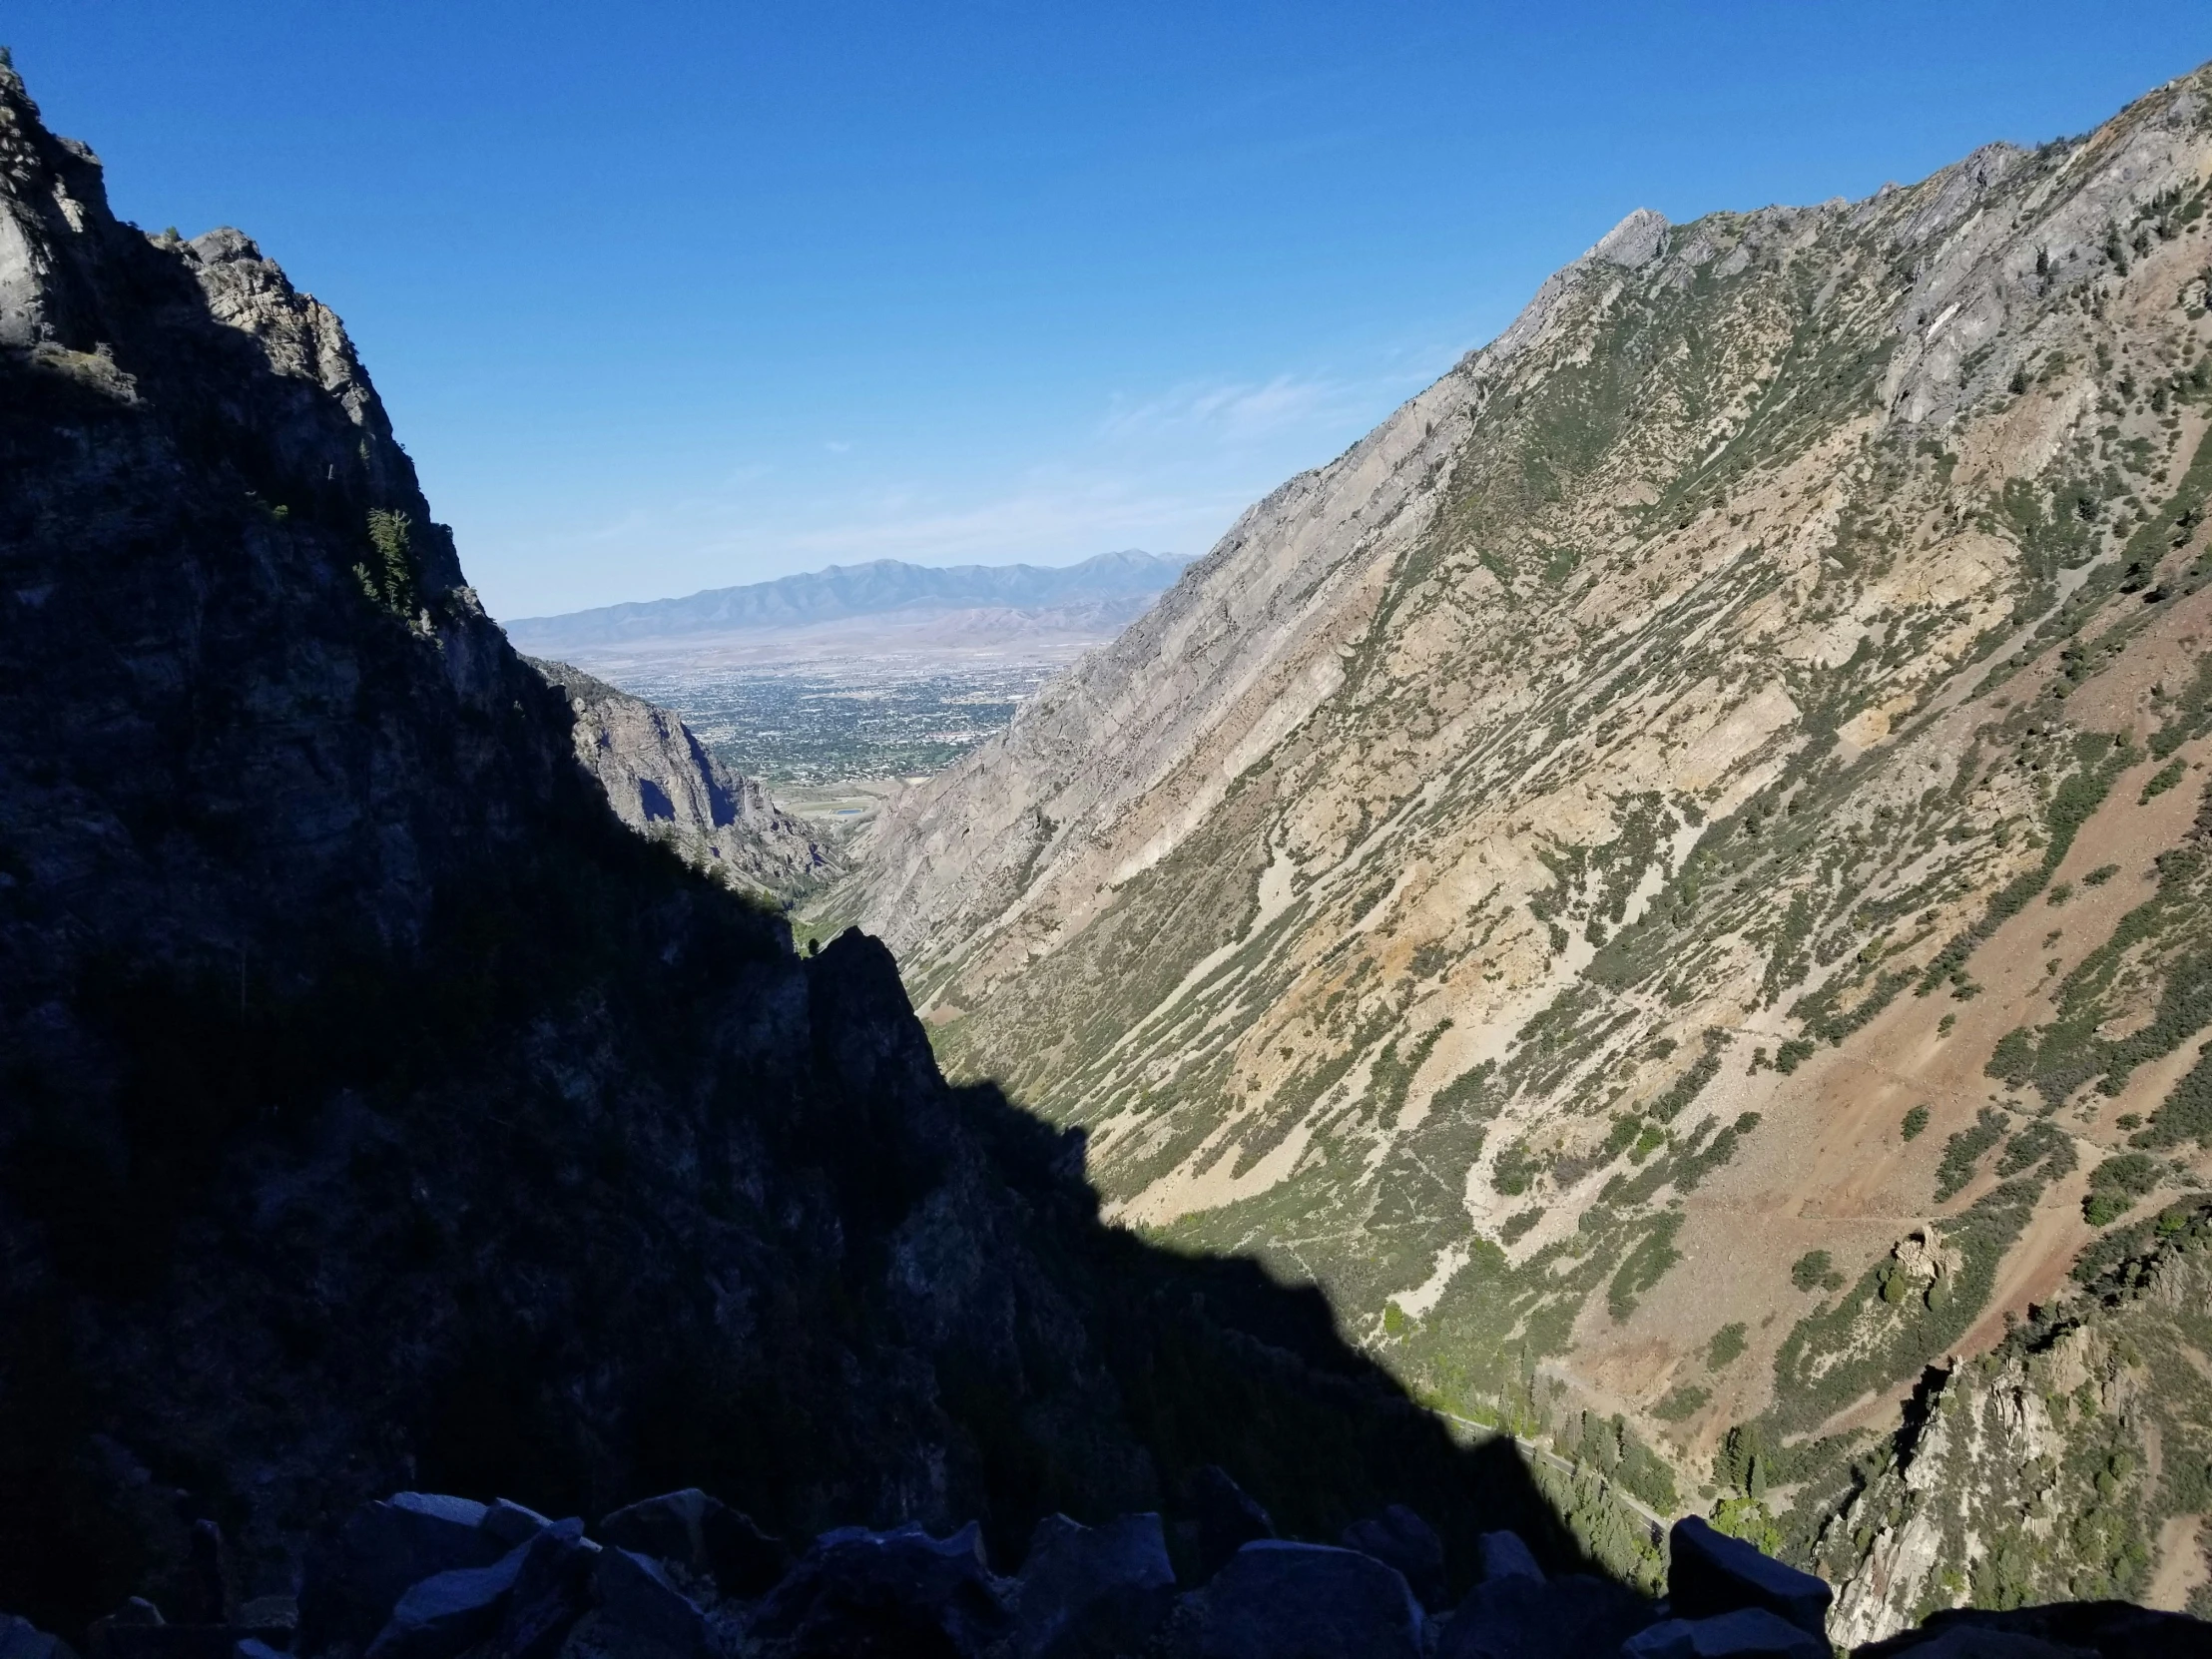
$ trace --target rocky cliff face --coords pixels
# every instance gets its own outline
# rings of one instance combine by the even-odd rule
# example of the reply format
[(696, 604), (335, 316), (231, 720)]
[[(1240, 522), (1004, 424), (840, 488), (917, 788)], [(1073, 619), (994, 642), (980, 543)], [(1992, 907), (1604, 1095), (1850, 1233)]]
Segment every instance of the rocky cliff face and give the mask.
[[(2200, 1188), (2207, 1169), (2204, 764), (2212, 738), (2208, 260), (2212, 260), (2212, 76), (2160, 88), (2087, 138), (2030, 152), (1994, 145), (1924, 182), (1867, 199), (1669, 224), (1639, 212), (1545, 284), (1515, 323), (1338, 459), (1258, 503), (1140, 625), (1027, 707), (1004, 737), (897, 805), (829, 914), (855, 916), (896, 948), (943, 1056), (1090, 1133), (1090, 1168), (1120, 1217), (1189, 1248), (1248, 1249), (1326, 1290), (1350, 1330), (1434, 1404), (1621, 1467), (1662, 1508), (1711, 1479), (1733, 1525), (1760, 1528), (1775, 1483), (1836, 1501), (1853, 1457), (1879, 1455), (1927, 1365), (1986, 1353), (2114, 1220)], [(2193, 1582), (2198, 1543), (2179, 1523), (2128, 1551), (2054, 1542), (2049, 1570), (2143, 1594)], [(1924, 1598), (1985, 1593), (1957, 1558), (1854, 1627), (1892, 1629)], [(1878, 1527), (1827, 1536), (1832, 1572), (1877, 1575)], [(2201, 1511), (2190, 1447), (2158, 1501)]]
[(711, 754), (674, 712), (628, 694), (563, 663), (524, 659), (568, 698), (575, 719), (574, 738), (577, 761), (598, 781), (617, 817), (636, 832), (666, 842), (689, 863), (740, 890), (779, 900), (795, 899), (845, 873), (843, 857), (773, 802), (758, 782), (734, 773)]
[(575, 710), (485, 620), (339, 323), (237, 233), (151, 238), (111, 217), (91, 152), (46, 133), (17, 76), (0, 65), (0, 1606), (72, 1634), (134, 1592), (190, 1604), (195, 1523), (220, 1522), (248, 1597), (290, 1589), (307, 1539), (366, 1495), (416, 1483), (582, 1511), (700, 1476), (775, 1528), (978, 1516), (1003, 1547), (1050, 1507), (1098, 1515), (1175, 1503), (1189, 1468), (1215, 1461), (1323, 1536), (1388, 1494), (1419, 1503), (1461, 1546), (1486, 1514), (1566, 1551), (1512, 1458), (1461, 1450), (1332, 1335), (1326, 1309), (1245, 1267), (1165, 1257), (1099, 1227), (1074, 1147), (982, 1090), (945, 1087), (882, 948), (854, 934), (802, 961), (783, 920), (626, 830), (577, 758)]

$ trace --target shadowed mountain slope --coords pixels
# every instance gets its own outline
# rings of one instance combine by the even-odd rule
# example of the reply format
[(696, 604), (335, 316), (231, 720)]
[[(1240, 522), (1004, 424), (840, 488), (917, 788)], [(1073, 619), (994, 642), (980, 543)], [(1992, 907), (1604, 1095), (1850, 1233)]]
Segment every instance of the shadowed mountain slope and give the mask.
[(1326, 1305), (1248, 1265), (1165, 1254), (1099, 1225), (1076, 1138), (1040, 1127), (987, 1087), (946, 1088), (882, 946), (852, 934), (802, 960), (783, 921), (624, 828), (577, 759), (572, 703), (516, 656), (478, 606), (338, 322), (236, 232), (152, 238), (110, 216), (91, 152), (51, 134), (0, 57), (0, 1606), (72, 1635), (133, 1592), (189, 1606), (193, 1523), (220, 1521), (248, 1595), (290, 1588), (305, 1539), (367, 1495), (419, 1484), (596, 1513), (644, 1492), (702, 1478), (776, 1529), (978, 1516), (1003, 1561), (1049, 1508), (1090, 1516), (1177, 1503), (1192, 1467), (1218, 1461), (1310, 1536), (1401, 1497), (1445, 1529), (1461, 1579), (1479, 1525), (1515, 1524), (1557, 1558), (1575, 1549), (1508, 1443), (1460, 1444), (1336, 1337)]
[[(2212, 727), (2210, 75), (2163, 86), (2087, 137), (2030, 152), (1996, 144), (1911, 188), (1674, 226), (1641, 211), (1544, 284), (1516, 322), (1339, 458), (1259, 502), (1140, 624), (1025, 706), (1007, 733), (885, 814), (858, 874), (821, 908), (880, 932), (898, 954), (943, 1058), (1090, 1132), (1091, 1171), (1118, 1216), (1188, 1249), (1247, 1250), (1325, 1289), (1348, 1331), (1426, 1399), (1467, 1417), (1530, 1413), (1565, 1453), (1614, 1414), (1690, 1488), (1712, 1480), (1723, 1516), (1856, 1584), (1855, 1639), (1958, 1599), (2105, 1593), (2207, 1597), (2212, 1314), (2197, 1283), (2148, 1355), (2121, 1333), (2146, 1316), (2081, 1293), (2101, 1366), (2043, 1443), (2054, 1471), (2024, 1510), (1983, 1460), (1912, 1456), (1901, 1413), (1930, 1366), (1992, 1353), (2029, 1306), (2058, 1305), (2082, 1248), (2164, 1205), (2164, 1235), (2189, 1237), (2207, 1173), (2212, 822), (2201, 809)], [(1892, 1509), (1853, 1509), (1892, 1470)]]

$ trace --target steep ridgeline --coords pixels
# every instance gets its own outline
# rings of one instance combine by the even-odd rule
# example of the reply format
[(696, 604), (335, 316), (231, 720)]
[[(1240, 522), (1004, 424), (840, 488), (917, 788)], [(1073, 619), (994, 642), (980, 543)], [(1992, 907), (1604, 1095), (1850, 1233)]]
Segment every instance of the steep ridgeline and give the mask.
[(674, 712), (623, 692), (565, 663), (524, 659), (567, 696), (575, 718), (574, 740), (578, 761), (598, 780), (617, 816), (635, 831), (666, 842), (688, 862), (740, 889), (774, 899), (798, 898), (845, 872), (842, 857), (775, 804), (757, 781), (733, 773), (709, 752)]
[[(2212, 1385), (2186, 1364), (2157, 1389), (2105, 1375), (2048, 1428), (2053, 1458), (2099, 1458), (2094, 1523), (1994, 1506), (1908, 1575), (1884, 1567), (1888, 1520), (1835, 1530), (1853, 1482), (1873, 1478), (1925, 1367), (1988, 1351), (2104, 1228), (2201, 1189), (2212, 1103), (2212, 813), (2201, 808), (2212, 741), (2208, 262), (2212, 260), (2212, 73), (2157, 90), (2088, 138), (2028, 152), (2000, 145), (1871, 200), (1667, 223), (1640, 211), (1544, 285), (1519, 319), (1348, 452), (1254, 506), (1142, 623), (1025, 708), (1005, 736), (894, 808), (855, 878), (827, 903), (893, 945), (944, 1060), (1089, 1133), (1090, 1170), (1122, 1220), (1185, 1248), (1250, 1250), (1326, 1291), (1349, 1331), (1428, 1399), (1467, 1418), (1512, 1421), (1606, 1467), (1628, 1441), (1664, 1452), (1637, 1477), (1660, 1506), (1715, 1481), (1725, 1516), (1858, 1583), (1862, 1638), (1950, 1599), (2117, 1591), (2202, 1596)], [(2200, 1284), (2173, 1327), (2203, 1360), (2212, 1312)], [(2128, 1345), (2089, 1346), (2124, 1372)]]
[(1278, 1289), (1254, 1266), (1167, 1256), (1099, 1225), (1076, 1147), (984, 1090), (946, 1087), (881, 946), (851, 934), (803, 961), (783, 919), (624, 828), (576, 754), (576, 715), (484, 618), (339, 323), (236, 232), (150, 237), (111, 217), (92, 153), (50, 134), (0, 53), (0, 1609), (71, 1637), (134, 1593), (213, 1622), (202, 1520), (229, 1536), (239, 1598), (290, 1591), (309, 1539), (370, 1494), (413, 1483), (591, 1513), (696, 1474), (777, 1530), (976, 1517), (1008, 1561), (1040, 1516), (1177, 1507), (1192, 1469), (1219, 1462), (1290, 1525), (1322, 1537), (1399, 1497), (1438, 1522), (1463, 1585), (1481, 1525), (1514, 1524), (1561, 1565), (1573, 1552), (1509, 1445), (1461, 1446), (1334, 1335), (1319, 1297)]

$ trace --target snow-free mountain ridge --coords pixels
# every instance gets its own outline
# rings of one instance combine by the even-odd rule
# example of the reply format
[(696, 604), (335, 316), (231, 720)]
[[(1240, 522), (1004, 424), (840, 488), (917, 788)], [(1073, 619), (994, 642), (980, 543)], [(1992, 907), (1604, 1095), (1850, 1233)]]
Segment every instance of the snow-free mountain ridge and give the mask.
[(661, 600), (622, 604), (548, 617), (516, 619), (505, 626), (519, 649), (542, 653), (755, 630), (803, 628), (847, 619), (888, 614), (977, 609), (1047, 610), (1095, 601), (1141, 599), (1171, 586), (1187, 560), (1132, 550), (1101, 554), (1065, 567), (1022, 564), (932, 567), (885, 559)]

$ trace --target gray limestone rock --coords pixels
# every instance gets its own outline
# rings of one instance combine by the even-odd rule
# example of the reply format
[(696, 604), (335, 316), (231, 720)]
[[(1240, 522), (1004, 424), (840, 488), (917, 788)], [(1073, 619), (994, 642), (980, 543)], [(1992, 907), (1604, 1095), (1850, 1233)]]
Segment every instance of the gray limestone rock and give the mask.
[(1629, 270), (1637, 270), (1649, 264), (1664, 252), (1669, 228), (1666, 219), (1651, 209), (1638, 208), (1616, 225), (1589, 252), (1587, 258), (1604, 261)]
[(638, 833), (667, 841), (693, 865), (743, 890), (785, 897), (796, 897), (838, 877), (846, 867), (840, 854), (812, 833), (801, 821), (776, 806), (759, 783), (729, 770), (672, 711), (628, 694), (564, 663), (525, 659), (568, 697), (575, 716), (574, 739), (577, 760), (600, 784), (617, 816)]

